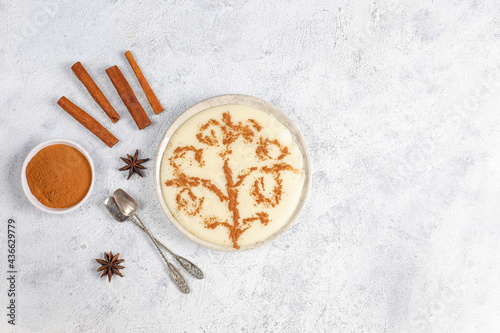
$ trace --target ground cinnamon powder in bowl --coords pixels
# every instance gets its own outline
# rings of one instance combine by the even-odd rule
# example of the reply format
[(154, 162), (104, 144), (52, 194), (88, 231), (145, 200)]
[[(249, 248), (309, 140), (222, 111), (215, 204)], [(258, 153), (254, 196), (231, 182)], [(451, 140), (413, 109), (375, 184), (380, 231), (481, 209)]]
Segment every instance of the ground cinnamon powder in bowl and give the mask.
[(86, 157), (76, 148), (63, 144), (54, 144), (40, 150), (30, 161), (27, 165), (26, 174), (28, 185), (33, 195), (45, 206), (51, 208), (68, 208), (77, 204), (85, 197), (91, 186), (92, 180), (92, 172), (90, 164)]

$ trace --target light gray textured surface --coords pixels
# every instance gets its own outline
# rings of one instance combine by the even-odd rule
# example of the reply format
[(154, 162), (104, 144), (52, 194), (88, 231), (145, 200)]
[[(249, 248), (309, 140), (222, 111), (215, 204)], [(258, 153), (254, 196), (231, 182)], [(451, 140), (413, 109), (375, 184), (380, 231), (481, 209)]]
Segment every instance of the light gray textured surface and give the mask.
[[(346, 1), (55, 1), (48, 6), (39, 1), (0, 1), (0, 139), (2, 150), (0, 182), (1, 252), (0, 303), (6, 306), (6, 221), (10, 216), (18, 223), (18, 332), (154, 332), (326, 332), (488, 332), (500, 330), (500, 250), (500, 188), (500, 83), (499, 68), (500, 4), (497, 0), (477, 1)], [(118, 172), (120, 157), (139, 148), (143, 156), (152, 157), (162, 134), (175, 117), (192, 104), (214, 95), (243, 92), (274, 103), (294, 120), (306, 138), (312, 158), (313, 182), (308, 203), (297, 223), (273, 244), (245, 253), (218, 253), (188, 242), (164, 217), (155, 198), (151, 168), (145, 178), (126, 180), (126, 173)], [(66, 216), (47, 215), (30, 206), (22, 193), (19, 178), (23, 158), (37, 143), (54, 138), (74, 139), (91, 152), (98, 172), (93, 196), (81, 210)], [(142, 216), (159, 238), (206, 270), (205, 281), (190, 280), (193, 292), (187, 297), (176, 290), (151, 242), (132, 225), (120, 225), (112, 221), (100, 202), (118, 186), (140, 198)], [(122, 53), (130, 48), (168, 111), (152, 117), (153, 125), (139, 133), (104, 72), (107, 67), (119, 65), (151, 115), (151, 110)], [(114, 131), (121, 141), (110, 150), (55, 105), (64, 94)], [(71, 72), (69, 66), (81, 60), (123, 117), (119, 123), (112, 126)], [(120, 252), (125, 260), (125, 276), (110, 283), (98, 277), (94, 258), (109, 250)], [(10, 331), (3, 309), (0, 331)]]

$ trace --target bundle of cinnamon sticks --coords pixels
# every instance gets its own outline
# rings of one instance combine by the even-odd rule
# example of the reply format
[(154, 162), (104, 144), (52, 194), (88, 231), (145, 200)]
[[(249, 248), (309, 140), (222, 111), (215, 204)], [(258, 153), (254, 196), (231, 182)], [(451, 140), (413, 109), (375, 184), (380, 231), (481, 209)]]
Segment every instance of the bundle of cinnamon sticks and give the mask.
[[(122, 101), (140, 130), (152, 124), (151, 121), (130, 85), (117, 65), (106, 69), (106, 72)], [(58, 105), (95, 135), (109, 147), (113, 147), (119, 140), (95, 119), (64, 96), (57, 101)], [(114, 124), (121, 118), (115, 109), (81, 63), (77, 62), (71, 68), (73, 72), (86, 88), (91, 96), (95, 101), (109, 117)], [(141, 86), (155, 114), (158, 114), (164, 110), (158, 99), (152, 89), (130, 51), (126, 51), (125, 55)]]

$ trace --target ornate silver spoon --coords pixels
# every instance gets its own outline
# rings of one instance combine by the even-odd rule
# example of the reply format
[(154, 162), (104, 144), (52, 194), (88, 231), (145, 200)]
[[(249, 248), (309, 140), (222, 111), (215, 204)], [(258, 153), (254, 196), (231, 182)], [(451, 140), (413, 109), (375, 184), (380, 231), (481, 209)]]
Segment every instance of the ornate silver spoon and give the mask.
[[(119, 189), (114, 192), (113, 196), (120, 211), (124, 215), (129, 217), (132, 216), (136, 218), (140, 223), (132, 219), (131, 220), (146, 233), (149, 233), (148, 229), (147, 229), (142, 221), (135, 213), (138, 207), (137, 202), (124, 191), (121, 189)], [(154, 237), (152, 237), (154, 242), (161, 246), (171, 254), (191, 275), (199, 279), (203, 279), (204, 275), (202, 271), (198, 267), (188, 260), (178, 255), (172, 251), (166, 246)]]
[(165, 261), (166, 262), (172, 277), (181, 290), (186, 293), (189, 293), (189, 286), (177, 269), (166, 258), (159, 246), (161, 246), (171, 254), (190, 274), (201, 280), (204, 276), (201, 270), (188, 260), (174, 253), (158, 240), (152, 236), (139, 217), (135, 213), (138, 207), (137, 202), (126, 193), (122, 189), (115, 191), (116, 196), (121, 204), (121, 207), (115, 197), (107, 197), (104, 203), (108, 210), (115, 219), (120, 222), (123, 222), (129, 219), (146, 233), (150, 237)]

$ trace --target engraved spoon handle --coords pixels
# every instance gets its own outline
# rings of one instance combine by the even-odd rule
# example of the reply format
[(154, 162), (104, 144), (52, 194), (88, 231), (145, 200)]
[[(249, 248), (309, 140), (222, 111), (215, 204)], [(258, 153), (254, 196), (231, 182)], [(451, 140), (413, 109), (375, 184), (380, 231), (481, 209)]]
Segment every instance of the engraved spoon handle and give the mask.
[(168, 267), (171, 275), (175, 282), (181, 290), (182, 292), (186, 293), (186, 294), (190, 292), (189, 286), (181, 274), (174, 265), (169, 262), (168, 263)]
[[(153, 236), (154, 240), (174, 257), (184, 269), (193, 276), (198, 279), (203, 279), (204, 277), (204, 273), (194, 264), (185, 258), (174, 253), (167, 247), (157, 239)], [(134, 223), (145, 232), (147, 232), (146, 231), (140, 224), (133, 220)]]
[(151, 234), (139, 217), (135, 214), (131, 215), (137, 219), (139, 224), (148, 235), (151, 239), (160, 253), (162, 257), (166, 263), (169, 269), (170, 274), (176, 284), (183, 293), (189, 293), (190, 289), (187, 283), (183, 277), (180, 273), (167, 259), (164, 254), (161, 250), (155, 238)]
[(171, 252), (174, 257), (182, 266), (182, 267), (186, 269), (186, 271), (196, 278), (199, 279), (203, 279), (204, 275), (202, 271), (195, 265), (191, 262), (183, 257), (180, 256)]

